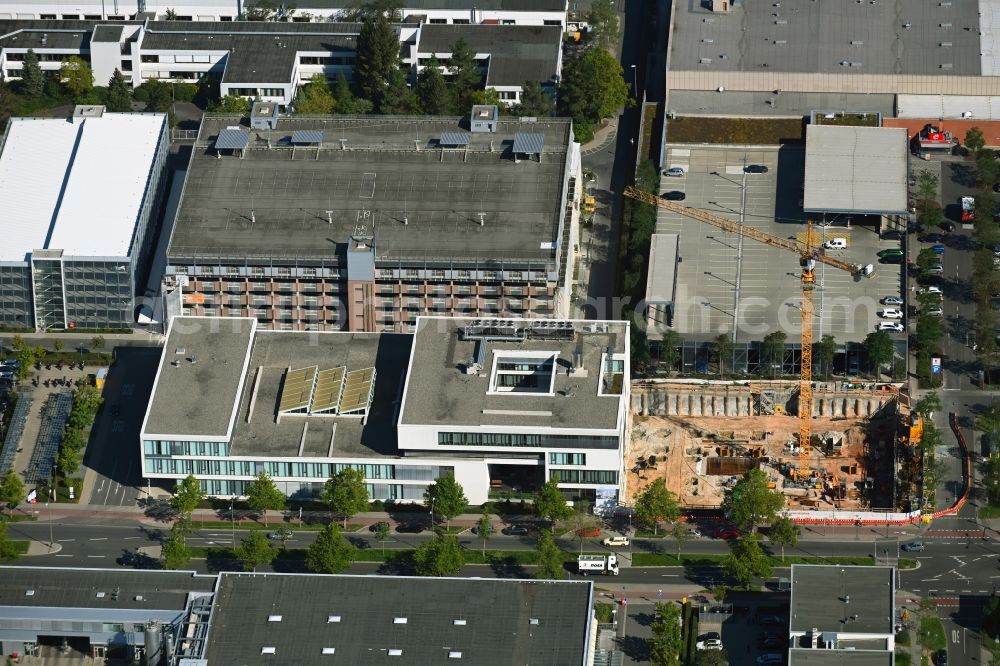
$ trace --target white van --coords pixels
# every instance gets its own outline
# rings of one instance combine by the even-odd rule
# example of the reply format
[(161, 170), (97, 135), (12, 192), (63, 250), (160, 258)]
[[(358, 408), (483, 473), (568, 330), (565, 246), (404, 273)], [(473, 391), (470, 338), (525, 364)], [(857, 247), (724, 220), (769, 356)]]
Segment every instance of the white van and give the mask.
[(845, 249), (847, 246), (847, 239), (842, 237), (837, 237), (827, 240), (824, 244), (824, 248), (829, 250), (830, 249)]

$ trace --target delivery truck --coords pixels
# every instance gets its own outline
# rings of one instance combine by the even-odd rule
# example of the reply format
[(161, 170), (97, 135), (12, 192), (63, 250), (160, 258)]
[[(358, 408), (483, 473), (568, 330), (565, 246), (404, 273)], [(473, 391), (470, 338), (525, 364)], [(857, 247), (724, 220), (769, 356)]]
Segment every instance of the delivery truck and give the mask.
[(580, 555), (578, 559), (578, 570), (581, 575), (595, 574), (614, 575), (619, 575), (619, 569), (616, 555)]

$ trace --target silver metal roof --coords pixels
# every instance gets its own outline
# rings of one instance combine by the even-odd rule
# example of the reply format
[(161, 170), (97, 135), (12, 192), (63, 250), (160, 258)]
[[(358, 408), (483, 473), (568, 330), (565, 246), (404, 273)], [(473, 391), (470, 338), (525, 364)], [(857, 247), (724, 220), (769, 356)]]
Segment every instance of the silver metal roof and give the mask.
[(470, 144), (470, 136), (468, 133), (460, 132), (446, 132), (441, 135), (439, 142), (440, 144), (446, 146), (464, 146)]
[(247, 147), (249, 140), (249, 134), (246, 130), (239, 128), (225, 128), (220, 131), (215, 143), (216, 150), (242, 150)]
[(513, 150), (514, 153), (523, 154), (541, 154), (544, 146), (544, 135), (539, 133), (518, 133), (514, 135)]
[(294, 144), (321, 144), (324, 139), (324, 135), (322, 131), (318, 130), (297, 130), (292, 132), (291, 141)]
[(808, 125), (807, 132), (803, 209), (808, 212), (818, 212), (868, 214), (907, 214), (907, 131), (903, 128), (888, 128)]

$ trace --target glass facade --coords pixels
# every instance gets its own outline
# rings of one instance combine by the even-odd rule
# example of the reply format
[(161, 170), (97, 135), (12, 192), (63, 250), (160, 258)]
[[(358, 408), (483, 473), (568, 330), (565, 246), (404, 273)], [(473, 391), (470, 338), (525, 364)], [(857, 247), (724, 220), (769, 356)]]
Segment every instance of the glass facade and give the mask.
[(569, 469), (561, 469), (559, 470), (552, 470), (549, 474), (553, 477), (558, 477), (560, 483), (604, 485), (618, 485), (618, 472), (611, 470), (591, 470)]
[(30, 269), (25, 266), (0, 266), (0, 326), (16, 328), (21, 327), (28, 329), (34, 329), (34, 323), (32, 299), (31, 274)]
[(567, 465), (586, 466), (586, 455), (582, 453), (549, 453), (549, 465)]
[(229, 444), (225, 442), (179, 441), (146, 440), (143, 442), (144, 452), (147, 456), (202, 456), (223, 457), (229, 454)]
[(34, 259), (32, 263), (32, 277), (34, 286), (35, 302), (35, 320), (37, 328), (44, 331), (50, 328), (65, 328), (64, 307), (64, 299), (62, 279), (62, 259)]
[(443, 432), (438, 434), (438, 444), (444, 446), (522, 447), (543, 448), (618, 449), (618, 438), (614, 436), (598, 436), (512, 433)]
[(67, 327), (80, 328), (125, 328), (131, 325), (133, 318), (133, 287), (131, 279), (132, 271), (130, 263), (124, 259), (115, 261), (109, 260), (65, 261), (63, 267), (64, 279), (63, 286), (66, 309)]

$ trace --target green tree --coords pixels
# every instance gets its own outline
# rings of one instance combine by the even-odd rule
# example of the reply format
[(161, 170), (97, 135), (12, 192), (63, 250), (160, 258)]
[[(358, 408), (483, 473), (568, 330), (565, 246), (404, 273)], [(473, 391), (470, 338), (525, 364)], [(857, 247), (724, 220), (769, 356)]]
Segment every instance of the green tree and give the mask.
[(624, 78), (624, 73), (619, 61), (606, 50), (591, 50), (583, 57), (593, 63), (595, 75), (601, 92), (597, 111), (599, 118), (606, 118), (614, 116), (625, 106), (633, 106), (636, 102), (629, 96), (629, 85)]
[(558, 486), (558, 477), (554, 474), (535, 494), (533, 500), (533, 506), (536, 515), (544, 520), (554, 524), (557, 520), (563, 520), (570, 517), (573, 513), (572, 508), (568, 505), (564, 496)]
[(939, 177), (930, 171), (922, 170), (917, 177), (917, 193), (919, 198), (923, 200), (935, 200), (937, 196), (939, 181)]
[(929, 391), (915, 403), (913, 411), (926, 417), (933, 412), (941, 410), (941, 402), (937, 391)]
[(57, 353), (61, 352), (64, 347), (64, 342), (60, 339), (57, 338), (53, 340), (52, 345), (53, 351)]
[(617, 43), (619, 27), (618, 11), (614, 0), (594, 0), (590, 11), (587, 15), (587, 21), (590, 27), (591, 34), (594, 45), (601, 49), (612, 49)]
[(0, 561), (8, 562), (17, 560), (20, 555), (15, 543), (9, 539), (6, 522), (0, 520)]
[(605, 50), (590, 50), (583, 56), (571, 59), (563, 66), (563, 77), (559, 86), (558, 97), (559, 114), (573, 118), (577, 139), (581, 141), (592, 135), (593, 127), (603, 118), (613, 115), (624, 105), (634, 103), (629, 94), (629, 86), (625, 81), (620, 63)]
[(308, 549), (306, 555), (306, 566), (315, 573), (336, 574), (345, 571), (353, 562), (357, 555), (357, 549), (344, 538), (338, 525), (332, 523), (325, 526)]
[(727, 495), (724, 504), (725, 508), (733, 523), (741, 529), (756, 532), (758, 526), (771, 524), (784, 505), (784, 496), (779, 492), (769, 488), (769, 478), (762, 469), (755, 468), (744, 474)]
[(199, 503), (205, 499), (206, 495), (202, 488), (200, 481), (193, 475), (189, 475), (176, 484), (170, 503), (173, 508), (177, 510), (183, 520), (189, 520), (193, 512), (197, 507)]
[(800, 531), (800, 527), (784, 516), (778, 516), (772, 523), (768, 532), (768, 539), (771, 543), (779, 546), (781, 550), (782, 563), (785, 561), (785, 547), (793, 547), (797, 544)]
[(423, 112), (428, 115), (448, 115), (454, 112), (454, 105), (448, 85), (441, 71), (441, 65), (433, 58), (418, 75), (416, 87), (416, 94)]
[(926, 230), (938, 226), (943, 220), (943, 214), (939, 203), (933, 200), (923, 200), (917, 204), (917, 221), (920, 228)]
[(565, 577), (564, 557), (562, 552), (555, 543), (551, 530), (543, 528), (539, 532), (536, 548), (536, 558), (537, 566), (535, 577), (539, 579), (560, 580)]
[(765, 579), (771, 576), (772, 568), (759, 543), (759, 536), (755, 533), (746, 533), (739, 539), (730, 541), (730, 552), (723, 561), (723, 569), (725, 573), (733, 578), (747, 590), (754, 579)]
[(108, 83), (108, 88), (106, 102), (106, 107), (109, 112), (128, 112), (132, 110), (132, 91), (121, 72), (116, 68)]
[(105, 345), (105, 339), (102, 335), (98, 335), (91, 338), (91, 347), (95, 349), (102, 349)]
[(0, 504), (5, 505), (10, 511), (25, 499), (24, 485), (17, 473), (12, 469), (7, 471), (0, 481)]
[(930, 248), (924, 248), (919, 251), (915, 262), (917, 267), (922, 271), (926, 271), (939, 263), (940, 263), (941, 256), (936, 253)]
[(337, 79), (333, 91), (333, 95), (335, 99), (335, 112), (339, 114), (368, 114), (372, 112), (372, 103), (366, 99), (355, 97), (345, 76), (341, 73)]
[(928, 351), (933, 351), (937, 346), (944, 334), (944, 325), (941, 317), (934, 316), (923, 314), (919, 314), (917, 318), (917, 322), (915, 330), (915, 336), (918, 348)]
[(519, 103), (514, 110), (515, 114), (524, 117), (549, 117), (555, 113), (555, 101), (551, 94), (543, 88), (539, 81), (530, 80), (523, 83)]
[(720, 333), (713, 341), (711, 350), (712, 358), (717, 365), (720, 377), (724, 374), (726, 363), (732, 361), (734, 346), (731, 335), (727, 333)]
[(1000, 403), (996, 403), (991, 405), (981, 414), (976, 418), (975, 425), (976, 429), (983, 432), (1000, 434)]
[(985, 473), (983, 477), (983, 486), (986, 491), (989, 504), (995, 506), (1000, 505), (1000, 457), (993, 455), (987, 461)]
[(67, 446), (62, 446), (59, 451), (57, 458), (57, 463), (58, 469), (64, 479), (74, 475), (78, 471), (81, 460), (81, 449)]
[(484, 512), (477, 522), (477, 529), (479, 538), (482, 539), (482, 553), (485, 558), (486, 543), (492, 538), (493, 528), (490, 516), (489, 514)]
[(414, 550), (412, 555), (415, 569), (418, 575), (425, 576), (440, 576), (455, 575), (459, 573), (465, 562), (463, 552), (456, 536), (447, 534), (439, 534)]
[(985, 147), (986, 143), (984, 135), (982, 131), (979, 127), (971, 127), (966, 133), (964, 143), (966, 147), (974, 153), (977, 153)]
[(766, 372), (772, 377), (783, 370), (783, 360), (785, 351), (786, 335), (783, 331), (775, 331), (765, 336), (762, 341), (760, 351), (761, 364)]
[(244, 20), (249, 21), (272, 21), (276, 19), (278, 13), (275, 4), (270, 0), (257, 0), (257, 2), (245, 5), (244, 16)]
[(226, 95), (215, 101), (209, 105), (209, 110), (214, 112), (223, 113), (228, 113), (244, 115), (248, 114), (251, 108), (251, 102), (248, 98), (236, 95)]
[(64, 86), (74, 100), (78, 100), (93, 90), (94, 84), (93, 71), (85, 60), (77, 56), (72, 56), (63, 61), (59, 75)]
[(253, 511), (259, 511), (263, 513), (265, 525), (267, 524), (267, 510), (280, 510), (284, 508), (286, 500), (286, 496), (276, 485), (271, 477), (264, 472), (260, 472), (247, 488), (247, 504)]
[(191, 557), (190, 549), (186, 546), (186, 535), (180, 523), (176, 523), (172, 526), (170, 534), (166, 541), (163, 545), (161, 551), (161, 558), (164, 569), (175, 570), (183, 568), (189, 565)]
[(695, 662), (695, 666), (727, 666), (730, 662), (727, 650), (703, 650), (699, 651)]
[(308, 82), (301, 87), (295, 99), (294, 104), (295, 114), (309, 114), (324, 115), (333, 113), (335, 105), (335, 100), (326, 78), (323, 74), (317, 73), (312, 76)]
[(581, 555), (583, 552), (583, 545), (586, 538), (586, 534), (590, 533), (595, 529), (599, 529), (601, 525), (600, 519), (584, 510), (574, 510), (567, 521), (567, 525), (571, 530), (575, 539), (579, 541), (580, 551)]
[(874, 331), (866, 336), (864, 343), (869, 362), (877, 377), (880, 369), (892, 361), (895, 350), (895, 346), (891, 337), (886, 331)]
[(169, 21), (176, 21), (178, 16), (176, 10), (171, 8), (167, 8), (164, 15), (164, 20)]
[(376, 538), (381, 544), (382, 552), (384, 555), (385, 544), (390, 532), (390, 527), (388, 523), (384, 521), (381, 521), (376, 524), (374, 533)]
[(322, 501), (330, 507), (331, 512), (342, 517), (344, 530), (346, 529), (349, 518), (368, 509), (370, 500), (363, 472), (358, 469), (346, 467), (335, 473), (325, 484), (321, 497)]
[(482, 72), (475, 58), (475, 54), (463, 38), (459, 38), (451, 47), (451, 56), (448, 61), (450, 76), (449, 86), (458, 111), (463, 114), (468, 112), (472, 104), (472, 94), (480, 88), (483, 78)]
[[(977, 180), (980, 187), (986, 192), (990, 192), (1000, 173), (1000, 166), (997, 161), (995, 151), (988, 149), (980, 149), (976, 155), (976, 162)], [(990, 205), (995, 203), (990, 195), (986, 199)], [(979, 217), (979, 211), (977, 210), (977, 220)]]
[[(672, 371), (677, 370), (681, 357), (681, 353), (680, 348), (683, 343), (681, 336), (675, 331), (669, 328), (664, 334), (663, 339), (660, 344), (661, 361), (668, 371)], [(633, 323), (632, 330), (640, 328)], [(633, 350), (636, 348), (633, 344)]]
[(680, 560), (684, 543), (693, 539), (694, 536), (689, 528), (683, 522), (675, 522), (671, 527), (669, 531), (669, 536), (675, 541), (677, 558)]
[(832, 366), (838, 345), (834, 336), (826, 333), (819, 342), (814, 343), (813, 348), (814, 348), (813, 355), (815, 361), (819, 366), (821, 376), (825, 379), (828, 379), (832, 371)]
[(440, 515), (446, 520), (449, 528), (451, 519), (465, 511), (468, 506), (468, 501), (460, 484), (456, 481), (453, 473), (446, 473), (436, 479), (434, 483), (430, 484), (425, 491), (424, 498), (432, 510), (432, 514)]
[(399, 71), (399, 42), (395, 31), (384, 12), (373, 12), (364, 17), (357, 43), (353, 81), (356, 95), (371, 101), (375, 110), (381, 110), (384, 96), (389, 87), (393, 73)]
[(44, 94), (46, 77), (39, 63), (38, 55), (32, 49), (28, 49), (22, 62), (21, 79), (21, 92), (30, 99), (39, 99)]
[(277, 555), (277, 550), (269, 541), (260, 529), (251, 529), (248, 535), (241, 540), (235, 551), (236, 556), (246, 571), (256, 571), (257, 567), (271, 564)]
[(680, 512), (676, 495), (666, 488), (665, 479), (661, 477), (656, 479), (645, 488), (635, 501), (635, 510), (637, 518), (643, 523), (654, 527), (654, 534), (657, 533), (660, 521), (673, 522), (680, 516)]
[(414, 91), (408, 85), (405, 74), (399, 69), (395, 69), (390, 73), (387, 86), (382, 97), (379, 112), (384, 115), (412, 115), (419, 112), (419, 102)]
[(652, 625), (652, 636), (649, 640), (650, 662), (653, 666), (680, 666), (683, 644), (681, 632), (681, 610), (679, 604), (657, 602), (654, 611), (654, 619)]

